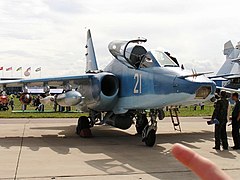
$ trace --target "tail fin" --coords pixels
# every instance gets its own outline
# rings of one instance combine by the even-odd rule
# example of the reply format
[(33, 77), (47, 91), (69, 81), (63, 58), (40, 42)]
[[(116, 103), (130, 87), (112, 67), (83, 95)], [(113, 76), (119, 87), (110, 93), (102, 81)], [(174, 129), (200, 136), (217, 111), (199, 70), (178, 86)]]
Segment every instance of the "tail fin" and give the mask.
[(226, 55), (226, 60), (222, 66), (219, 70), (217, 74), (218, 75), (222, 75), (234, 73), (240, 73), (238, 72), (239, 70), (239, 63), (237, 63), (234, 61), (237, 57), (238, 58), (240, 51), (238, 48), (238, 45), (235, 49), (231, 41), (229, 41), (224, 44), (224, 55)]
[(232, 52), (234, 49), (234, 47), (231, 41), (230, 40), (224, 44), (224, 55), (225, 55), (229, 56)]
[(87, 51), (86, 56), (86, 72), (97, 71), (98, 69), (98, 67), (95, 54), (94, 48), (91, 35), (90, 28), (87, 32), (87, 43), (86, 47)]

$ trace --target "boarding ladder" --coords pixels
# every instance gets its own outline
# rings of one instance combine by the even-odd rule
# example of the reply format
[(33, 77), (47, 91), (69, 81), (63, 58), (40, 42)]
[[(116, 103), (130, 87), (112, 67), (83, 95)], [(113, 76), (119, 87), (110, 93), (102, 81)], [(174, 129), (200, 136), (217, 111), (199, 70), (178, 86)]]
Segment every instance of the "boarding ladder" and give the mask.
[(179, 111), (177, 107), (173, 107), (169, 108), (169, 110), (173, 126), (175, 131), (180, 131), (181, 133), (181, 128), (179, 119), (178, 114)]

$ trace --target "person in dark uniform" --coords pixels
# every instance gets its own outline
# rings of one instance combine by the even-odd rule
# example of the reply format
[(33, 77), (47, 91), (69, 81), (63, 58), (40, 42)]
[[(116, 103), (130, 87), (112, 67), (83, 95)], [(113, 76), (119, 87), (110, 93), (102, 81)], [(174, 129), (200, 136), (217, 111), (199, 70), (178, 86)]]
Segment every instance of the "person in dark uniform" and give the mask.
[(41, 104), (40, 100), (40, 96), (39, 94), (35, 100), (35, 102), (34, 102), (36, 107), (35, 110), (38, 110), (39, 105)]
[(222, 144), (224, 150), (227, 150), (228, 148), (227, 136), (226, 129), (227, 120), (228, 108), (229, 103), (227, 99), (226, 98), (226, 93), (225, 91), (221, 91), (220, 96), (221, 97), (216, 103), (214, 111), (212, 116), (212, 120), (218, 120), (219, 123), (217, 124), (215, 124), (215, 147), (213, 147), (213, 149), (220, 150), (220, 145)]
[(234, 143), (234, 146), (231, 148), (236, 150), (239, 149), (240, 149), (240, 136), (239, 132), (240, 126), (240, 105), (238, 93), (233, 93), (232, 96), (232, 100), (236, 101), (235, 102), (235, 104), (232, 114), (232, 135)]

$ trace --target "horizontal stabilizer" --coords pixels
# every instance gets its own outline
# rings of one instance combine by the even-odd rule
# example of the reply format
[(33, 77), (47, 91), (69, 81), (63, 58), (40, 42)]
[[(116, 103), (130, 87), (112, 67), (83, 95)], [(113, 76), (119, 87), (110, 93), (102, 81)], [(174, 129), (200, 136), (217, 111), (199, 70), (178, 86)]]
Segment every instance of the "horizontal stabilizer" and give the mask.
[(240, 74), (236, 74), (230, 73), (232, 74), (221, 74), (213, 76), (208, 77), (208, 78), (213, 79), (214, 78), (218, 78), (223, 77), (221, 78), (226, 78), (230, 76), (233, 76), (238, 75)]
[(240, 93), (240, 90), (236, 89), (228, 88), (218, 86), (215, 88), (226, 91), (226, 92), (235, 93), (233, 92)]
[(236, 63), (240, 63), (240, 57), (237, 57), (239, 58), (232, 59), (231, 58), (232, 62)]

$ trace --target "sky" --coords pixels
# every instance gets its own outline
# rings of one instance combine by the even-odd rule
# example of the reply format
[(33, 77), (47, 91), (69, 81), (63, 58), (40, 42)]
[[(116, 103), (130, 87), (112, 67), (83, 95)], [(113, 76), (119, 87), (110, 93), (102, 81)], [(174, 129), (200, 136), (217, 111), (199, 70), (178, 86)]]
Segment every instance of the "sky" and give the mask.
[[(97, 0), (0, 0), (0, 67), (4, 66), (4, 71), (0, 72), (0, 76), (12, 76), (16, 77), (21, 76), (21, 72), (15, 70), (19, 67), (23, 67), (23, 73), (28, 67), (32, 67), (31, 78), (56, 76), (78, 75), (85, 72), (85, 55), (86, 33), (88, 28), (91, 30), (97, 58), (100, 69), (102, 69), (113, 59), (107, 48), (109, 43), (114, 40), (128, 40), (140, 37), (147, 38), (146, 49), (158, 49), (168, 51), (173, 55), (188, 69), (194, 69), (198, 72), (214, 71), (216, 73), (225, 60), (223, 53), (223, 47), (224, 43), (231, 39), (235, 46), (240, 39), (239, 29), (240, 29), (239, 13), (240, 1), (234, 0), (225, 1), (221, 0), (153, 0), (149, 1), (145, 0), (105, 0), (103, 1)], [(41, 72), (33, 72), (38, 67), (42, 68)], [(13, 67), (13, 71), (5, 71), (9, 67)]]

